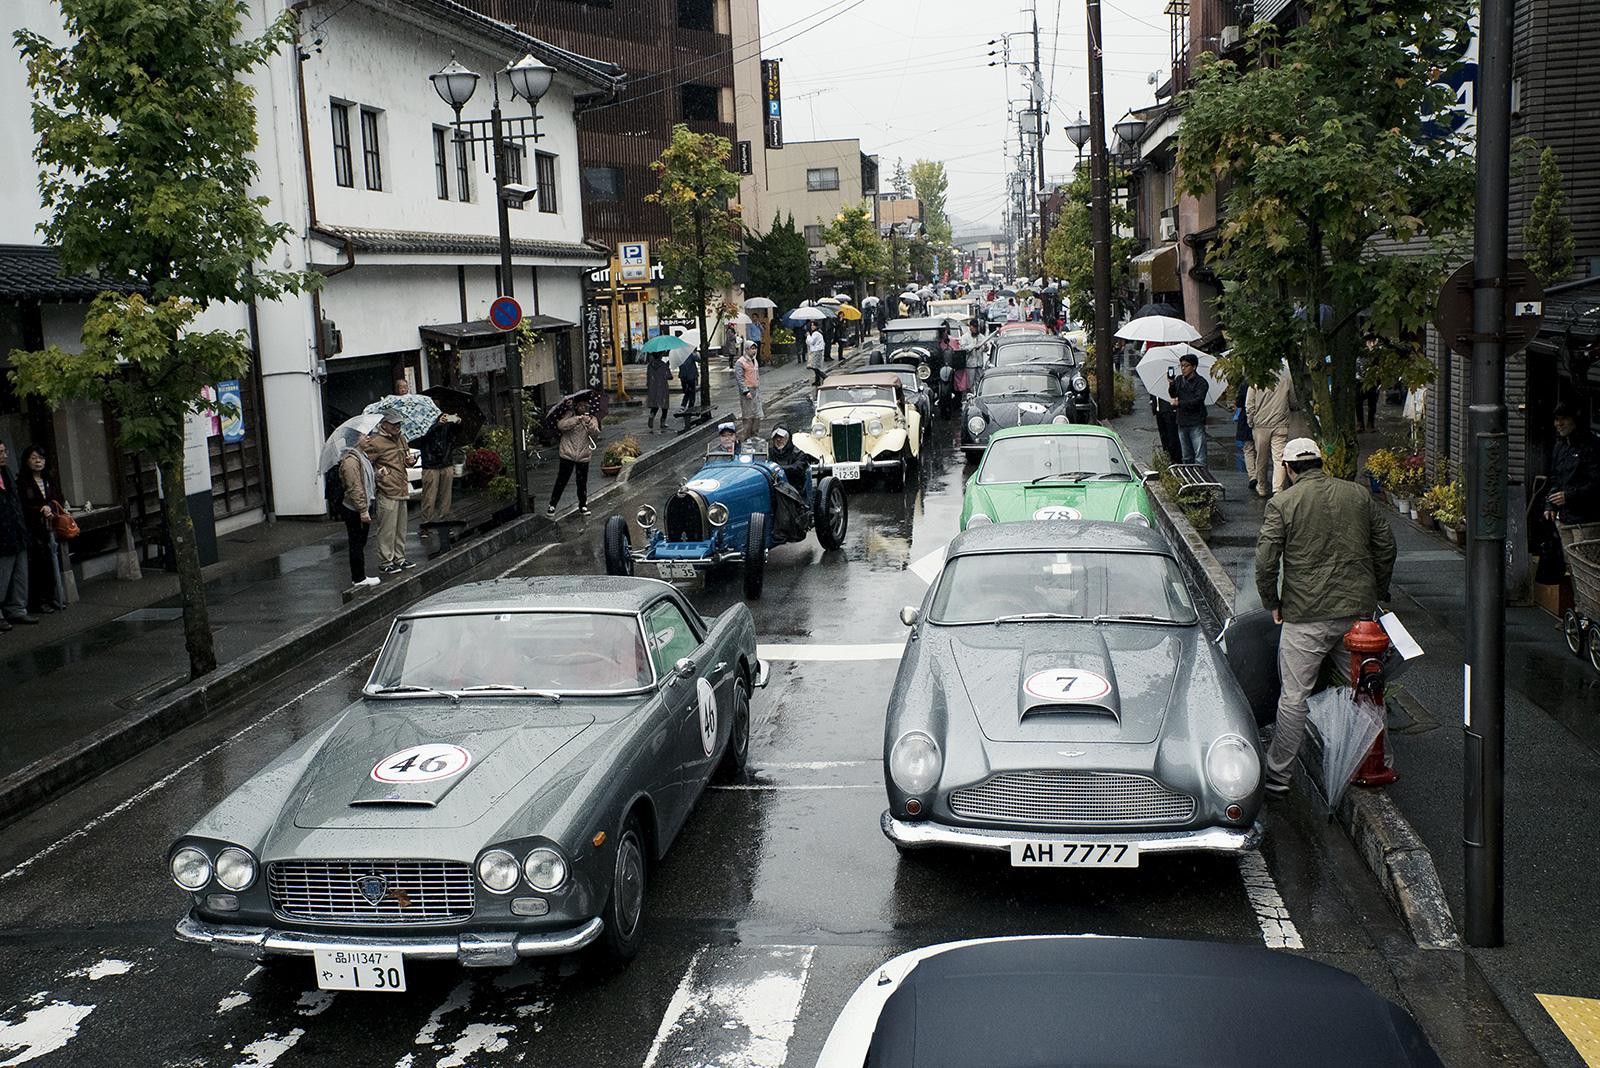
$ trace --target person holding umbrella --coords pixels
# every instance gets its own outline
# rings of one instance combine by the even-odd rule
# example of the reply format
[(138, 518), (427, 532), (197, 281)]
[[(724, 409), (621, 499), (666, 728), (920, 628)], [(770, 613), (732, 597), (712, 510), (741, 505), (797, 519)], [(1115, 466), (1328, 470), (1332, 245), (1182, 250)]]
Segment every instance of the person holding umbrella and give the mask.
[(1181, 453), (1183, 463), (1206, 465), (1206, 445), (1207, 395), (1210, 384), (1198, 374), (1198, 358), (1191, 352), (1185, 352), (1179, 358), (1179, 374), (1168, 381), (1168, 393), (1175, 406)]
[(376, 477), (374, 468), (360, 448), (350, 445), (343, 450), (336, 469), (337, 476), (330, 479), (330, 493), (347, 530), (347, 545), (352, 587), (368, 587), (378, 585), (381, 580), (376, 576), (369, 576), (366, 570), (365, 551), (376, 501)]
[(665, 431), (667, 424), (667, 413), (670, 402), (670, 370), (667, 351), (655, 350), (647, 353), (646, 384), (646, 403), (649, 409), (647, 428), (650, 433), (656, 433), (655, 421), (659, 413), (661, 421), (661, 429)]
[(599, 401), (597, 397), (591, 397), (586, 407), (576, 404), (556, 421), (560, 437), (559, 449), (560, 465), (546, 512), (547, 517), (554, 517), (561, 497), (570, 479), (575, 473), (579, 514), (585, 517), (592, 514), (587, 505), (587, 486), (590, 461), (600, 433), (600, 423), (596, 413)]
[(416, 566), (406, 559), (406, 508), (409, 492), (407, 469), (410, 450), (402, 429), (403, 411), (397, 404), (380, 410), (381, 420), (375, 432), (361, 439), (358, 446), (374, 468), (377, 496), (377, 506), (372, 521), (377, 539), (381, 574), (393, 574)]
[(825, 341), (816, 321), (809, 319), (806, 323), (806, 337), (807, 365), (814, 375), (814, 386), (820, 386), (824, 379)]
[(698, 359), (699, 353), (697, 348), (691, 348), (678, 369), (682, 400), (680, 410), (685, 417), (685, 426), (682, 432), (687, 432), (690, 421), (688, 415), (695, 408), (699, 374)]

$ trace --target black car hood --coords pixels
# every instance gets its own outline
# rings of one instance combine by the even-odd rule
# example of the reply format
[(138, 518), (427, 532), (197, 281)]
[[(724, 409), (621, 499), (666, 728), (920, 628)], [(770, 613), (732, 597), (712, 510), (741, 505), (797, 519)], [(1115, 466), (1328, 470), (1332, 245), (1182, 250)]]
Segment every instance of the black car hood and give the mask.
[(1186, 656), (1191, 629), (1132, 625), (1032, 621), (1021, 623), (928, 628), (948, 643), (950, 656), (932, 655), (946, 686), (961, 686), (985, 736), (994, 741), (1097, 742), (1144, 744), (1158, 740), (1175, 696), (1175, 680)]
[(1025, 395), (1001, 398), (986, 398), (976, 403), (978, 409), (984, 413), (988, 422), (999, 428), (1044, 424), (1049, 423), (1055, 416), (1063, 413), (1065, 401), (1064, 397)]

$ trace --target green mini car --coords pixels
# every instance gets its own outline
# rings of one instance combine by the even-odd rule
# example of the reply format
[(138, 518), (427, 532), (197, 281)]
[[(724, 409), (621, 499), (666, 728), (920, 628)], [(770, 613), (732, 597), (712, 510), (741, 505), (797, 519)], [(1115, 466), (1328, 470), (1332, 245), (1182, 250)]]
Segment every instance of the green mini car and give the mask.
[(975, 521), (1010, 522), (1053, 519), (1121, 521), (1152, 527), (1152, 511), (1144, 485), (1145, 477), (1134, 465), (1117, 433), (1095, 424), (1039, 424), (998, 430), (991, 438), (980, 465), (966, 485), (961, 522), (963, 531)]

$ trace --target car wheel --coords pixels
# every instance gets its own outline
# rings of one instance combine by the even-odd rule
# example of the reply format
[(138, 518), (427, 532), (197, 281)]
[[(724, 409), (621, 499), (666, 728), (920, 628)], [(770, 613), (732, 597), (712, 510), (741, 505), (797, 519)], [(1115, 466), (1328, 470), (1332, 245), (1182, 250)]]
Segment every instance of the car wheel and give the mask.
[(1600, 671), (1600, 642), (1595, 635), (1590, 634), (1588, 645), (1588, 658), (1592, 666), (1596, 671)]
[(817, 530), (818, 540), (825, 549), (832, 550), (840, 548), (845, 538), (848, 525), (848, 502), (843, 490), (830, 475), (823, 478), (818, 487), (813, 504), (814, 523)]
[(1584, 655), (1585, 635), (1585, 628), (1582, 620), (1574, 609), (1568, 609), (1565, 613), (1563, 619), (1563, 630), (1567, 646), (1573, 654), (1580, 657)]
[(634, 572), (634, 565), (627, 522), (622, 516), (612, 516), (606, 522), (603, 539), (607, 575), (615, 576), (632, 576)]
[(750, 738), (750, 694), (749, 685), (742, 676), (735, 679), (730, 725), (730, 737), (717, 770), (718, 777), (724, 781), (735, 778), (743, 772), (748, 761)]
[(611, 963), (624, 964), (636, 955), (643, 942), (643, 913), (649, 864), (638, 814), (630, 814), (617, 841), (610, 892), (602, 914), (604, 928), (596, 945)]
[(760, 598), (763, 587), (767, 548), (766, 535), (766, 515), (754, 511), (749, 518), (743, 566), (744, 592), (747, 599), (755, 600)]

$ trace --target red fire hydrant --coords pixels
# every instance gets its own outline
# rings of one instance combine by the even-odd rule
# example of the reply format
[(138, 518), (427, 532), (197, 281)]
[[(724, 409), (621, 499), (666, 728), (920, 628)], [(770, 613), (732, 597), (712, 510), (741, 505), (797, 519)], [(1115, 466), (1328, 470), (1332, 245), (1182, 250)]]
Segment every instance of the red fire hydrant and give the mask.
[[(1378, 707), (1380, 718), (1384, 718), (1384, 678), (1382, 660), (1390, 645), (1390, 640), (1380, 624), (1374, 620), (1358, 620), (1343, 637), (1345, 647), (1350, 654), (1350, 682), (1356, 701), (1372, 703)], [(1369, 787), (1385, 786), (1397, 778), (1385, 749), (1386, 730), (1381, 730), (1352, 780), (1357, 785)]]

